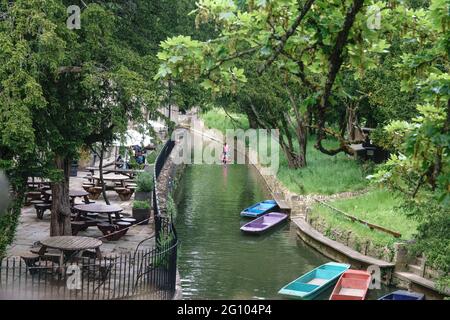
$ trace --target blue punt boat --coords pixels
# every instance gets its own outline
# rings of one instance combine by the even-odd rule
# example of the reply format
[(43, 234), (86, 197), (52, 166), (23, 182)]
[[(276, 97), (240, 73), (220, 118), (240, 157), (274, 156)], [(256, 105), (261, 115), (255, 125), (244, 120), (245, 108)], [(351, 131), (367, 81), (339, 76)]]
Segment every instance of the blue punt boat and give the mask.
[(248, 217), (253, 218), (261, 216), (273, 210), (278, 206), (275, 200), (265, 200), (247, 208), (242, 211), (240, 215), (243, 217)]
[(398, 290), (384, 296), (378, 299), (379, 300), (424, 300), (424, 294), (422, 294), (414, 292), (410, 292), (402, 290)]
[(298, 299), (311, 300), (328, 288), (337, 282), (339, 278), (344, 272), (350, 268), (350, 265), (341, 263), (329, 262), (305, 274), (283, 287), (278, 293), (286, 297)]

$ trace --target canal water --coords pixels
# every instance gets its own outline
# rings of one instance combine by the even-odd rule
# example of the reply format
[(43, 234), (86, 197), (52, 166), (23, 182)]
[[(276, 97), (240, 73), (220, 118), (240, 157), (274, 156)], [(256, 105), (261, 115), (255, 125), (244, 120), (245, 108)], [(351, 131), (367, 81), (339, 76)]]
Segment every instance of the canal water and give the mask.
[[(178, 214), (176, 220), (177, 233), (181, 241), (178, 262), (184, 299), (278, 299), (283, 298), (276, 294), (281, 287), (308, 271), (330, 260), (297, 239), (294, 226), (287, 223), (261, 236), (254, 236), (241, 233), (240, 226), (249, 221), (240, 217), (240, 211), (252, 204), (270, 198), (262, 180), (254, 168), (244, 165), (192, 165), (187, 167), (177, 188), (176, 200), (178, 204)], [(376, 298), (386, 293), (387, 289), (371, 290), (369, 298)], [(318, 299), (328, 299), (332, 289), (322, 294)]]

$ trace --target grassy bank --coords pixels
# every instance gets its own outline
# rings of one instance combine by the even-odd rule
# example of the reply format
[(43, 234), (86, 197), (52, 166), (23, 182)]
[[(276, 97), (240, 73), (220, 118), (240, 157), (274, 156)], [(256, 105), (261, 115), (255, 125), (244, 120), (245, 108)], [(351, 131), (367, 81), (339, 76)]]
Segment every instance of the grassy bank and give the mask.
[[(287, 160), (284, 153), (280, 150), (280, 165), (277, 176), (280, 181), (291, 191), (300, 194), (323, 194), (327, 195), (347, 191), (354, 191), (364, 189), (368, 184), (361, 166), (353, 159), (344, 154), (340, 154), (331, 157), (322, 153), (314, 148), (315, 137), (310, 137), (307, 148), (307, 159), (308, 167), (295, 170), (288, 167)], [(207, 127), (217, 129), (225, 133), (226, 129), (240, 128), (245, 129), (249, 128), (247, 117), (241, 114), (230, 114), (236, 121), (231, 120), (222, 109), (214, 109), (201, 115), (204, 122)], [(333, 147), (337, 143), (332, 141), (327, 141), (323, 144), (327, 147)]]
[(233, 120), (227, 115), (223, 109), (216, 108), (208, 112), (202, 114), (201, 117), (208, 128), (212, 128), (220, 130), (221, 132), (225, 134), (227, 129), (243, 129), (245, 130), (249, 128), (248, 118), (245, 115), (233, 113), (228, 114), (235, 120)]
[[(335, 156), (326, 155), (314, 148), (314, 137), (310, 137), (307, 147), (307, 167), (295, 170), (289, 168), (284, 153), (280, 153), (280, 167), (277, 176), (280, 181), (291, 191), (300, 194), (321, 194), (328, 195), (348, 191), (355, 191), (363, 189), (368, 186), (368, 182), (365, 178), (366, 175), (358, 162), (342, 153)], [(328, 141), (323, 144), (327, 147), (331, 147), (337, 143)]]
[[(402, 239), (407, 240), (411, 239), (416, 231), (417, 227), (416, 221), (408, 218), (396, 207), (400, 204), (401, 200), (390, 192), (383, 190), (376, 189), (360, 196), (348, 199), (329, 202), (330, 205), (362, 220), (387, 228), (387, 229), (401, 233)], [(391, 235), (377, 230), (372, 230), (360, 223), (351, 221), (335, 211), (319, 204), (313, 206), (310, 216), (312, 219), (318, 218), (324, 221), (331, 228), (343, 231), (347, 231), (351, 230), (356, 236), (362, 239), (369, 239), (379, 245), (389, 245), (399, 240)]]

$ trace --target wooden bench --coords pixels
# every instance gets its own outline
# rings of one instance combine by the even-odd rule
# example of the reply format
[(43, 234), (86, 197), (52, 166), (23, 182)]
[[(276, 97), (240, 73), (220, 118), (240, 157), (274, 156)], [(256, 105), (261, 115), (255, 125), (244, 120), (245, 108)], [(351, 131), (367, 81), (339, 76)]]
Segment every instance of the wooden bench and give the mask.
[(39, 262), (50, 262), (59, 263), (61, 258), (61, 254), (62, 254), (59, 250), (53, 249), (47, 249), (46, 253), (44, 255), (40, 255), (41, 246), (30, 249), (30, 252), (35, 254), (39, 255), (39, 256), (40, 260)]
[(116, 260), (107, 259), (99, 260), (88, 258), (83, 261), (82, 266), (82, 271), (85, 277), (91, 280), (96, 280), (105, 281), (111, 272), (116, 263)]
[(86, 229), (87, 227), (85, 222), (83, 221), (72, 221), (71, 224), (72, 231), (72, 235), (75, 236), (81, 231), (87, 230)]
[(44, 201), (42, 200), (33, 200), (29, 202), (31, 203), (30, 204), (34, 206), (34, 205), (39, 204), (44, 204)]
[(45, 212), (47, 210), (51, 210), (52, 204), (45, 203), (41, 203), (39, 204), (35, 204), (35, 206), (37, 217), (38, 219), (42, 220)]
[(26, 251), (28, 252), (24, 252), (19, 255), (25, 263), (28, 268), (33, 267), (40, 257), (39, 255), (30, 251)]
[(89, 193), (89, 198), (93, 200), (97, 200), (100, 196), (102, 192), (102, 187), (100, 186), (95, 186), (92, 184), (83, 184), (82, 186), (85, 191)]
[(119, 240), (122, 236), (123, 235), (119, 232), (117, 232), (118, 230), (118, 226), (105, 222), (97, 225), (98, 228), (103, 234), (108, 241), (115, 241)]
[(130, 199), (134, 192), (134, 190), (128, 188), (118, 187), (114, 188), (114, 189), (119, 196), (119, 197), (122, 201), (126, 201), (130, 200)]
[(125, 217), (123, 218), (121, 218), (120, 221), (127, 222), (131, 224), (132, 225), (136, 224), (137, 220), (135, 218)]
[(30, 191), (26, 193), (26, 204), (29, 205), (31, 204), (31, 201), (36, 200), (42, 200), (42, 193), (39, 191)]

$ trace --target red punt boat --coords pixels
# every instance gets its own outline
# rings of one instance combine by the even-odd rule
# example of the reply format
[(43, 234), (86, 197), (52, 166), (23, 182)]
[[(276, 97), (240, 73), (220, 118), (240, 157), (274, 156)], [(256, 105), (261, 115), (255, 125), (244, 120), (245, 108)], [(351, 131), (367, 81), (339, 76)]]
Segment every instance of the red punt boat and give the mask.
[(365, 300), (366, 296), (371, 280), (371, 275), (366, 271), (362, 271), (349, 269), (342, 274), (335, 287), (330, 297), (330, 300)]

